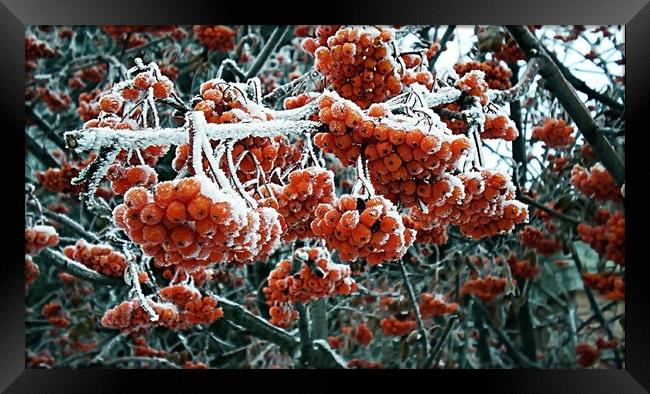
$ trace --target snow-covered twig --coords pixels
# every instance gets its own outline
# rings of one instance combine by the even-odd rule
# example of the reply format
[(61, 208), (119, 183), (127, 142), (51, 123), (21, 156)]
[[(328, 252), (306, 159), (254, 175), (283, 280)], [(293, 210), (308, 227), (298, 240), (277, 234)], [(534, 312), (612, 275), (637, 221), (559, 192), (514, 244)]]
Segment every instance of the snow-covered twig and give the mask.
[[(145, 129), (132, 132), (118, 132), (109, 128), (92, 128), (69, 131), (64, 134), (68, 147), (77, 151), (99, 150), (103, 147), (113, 147), (117, 149), (142, 149), (156, 145), (180, 145), (188, 142), (188, 135), (185, 127), (179, 128)], [(321, 123), (310, 121), (271, 120), (263, 122), (233, 123), (223, 124), (206, 124), (205, 129), (206, 135), (209, 140), (223, 140), (227, 139), (240, 140), (251, 136), (271, 138), (278, 135), (302, 135), (305, 131), (312, 132), (317, 131)], [(204, 116), (199, 111), (196, 116)]]
[(517, 84), (511, 88), (506, 90), (488, 90), (488, 97), (492, 103), (501, 104), (519, 99), (525, 94), (539, 71), (540, 65), (538, 58), (533, 58), (528, 63), (523, 76)]

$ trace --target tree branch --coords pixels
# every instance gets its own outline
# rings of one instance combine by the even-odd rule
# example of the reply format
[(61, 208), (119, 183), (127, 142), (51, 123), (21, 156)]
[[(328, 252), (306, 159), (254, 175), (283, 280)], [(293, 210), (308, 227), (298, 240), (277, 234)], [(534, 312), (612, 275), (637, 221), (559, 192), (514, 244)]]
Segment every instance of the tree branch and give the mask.
[(458, 318), (458, 315), (452, 315), (449, 319), (446, 326), (444, 331), (441, 335), (437, 343), (423, 367), (427, 369), (433, 366), (438, 364), (444, 346), (447, 341), (454, 326)]
[(49, 153), (47, 149), (37, 142), (29, 133), (25, 132), (25, 141), (27, 150), (33, 154), (35, 158), (39, 160), (43, 164), (48, 167), (52, 167), (55, 168), (59, 167), (59, 163), (55, 160), (53, 156)]
[(556, 96), (592, 148), (599, 159), (620, 187), (625, 181), (625, 167), (623, 161), (618, 156), (609, 142), (600, 132), (590, 113), (578, 96), (572, 85), (566, 80), (558, 66), (548, 54), (547, 50), (531, 32), (525, 26), (507, 25), (508, 30), (529, 58), (539, 57), (541, 63), (540, 73), (545, 79), (545, 87)]
[(255, 77), (262, 68), (267, 60), (277, 47), (284, 38), (289, 31), (292, 25), (286, 25), (281, 27), (277, 27), (273, 32), (255, 60), (252, 66), (247, 72), (245, 76), (245, 80)]
[(427, 337), (427, 333), (424, 326), (415, 294), (415, 293), (407, 273), (402, 259), (399, 260), (399, 264), (403, 279), (407, 288), (408, 294), (414, 314), (416, 318), (417, 325), (420, 338), (420, 342), (423, 349), (424, 357), (426, 361), (429, 357), (429, 342)]
[(447, 43), (451, 37), (457, 25), (449, 25), (447, 28), (440, 41), (440, 48), (433, 56), (429, 63), (431, 72), (435, 74), (435, 64), (437, 60), (445, 49)]

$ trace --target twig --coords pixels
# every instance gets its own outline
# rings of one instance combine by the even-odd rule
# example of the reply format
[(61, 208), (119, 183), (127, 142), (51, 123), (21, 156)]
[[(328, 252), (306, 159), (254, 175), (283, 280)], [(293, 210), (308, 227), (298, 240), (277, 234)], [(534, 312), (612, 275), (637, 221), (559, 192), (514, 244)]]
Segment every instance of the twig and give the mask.
[(281, 27), (277, 27), (273, 32), (255, 60), (253, 64), (246, 74), (244, 79), (247, 80), (257, 75), (257, 74), (262, 68), (267, 60), (274, 51), (285, 36), (289, 32), (291, 25), (286, 25)]
[(601, 93), (591, 88), (583, 81), (572, 74), (570, 70), (559, 61), (555, 53), (549, 50), (548, 54), (558, 67), (567, 81), (571, 83), (575, 89), (584, 93), (588, 96), (588, 98), (596, 100), (616, 110), (620, 111), (624, 111), (624, 105), (613, 98), (603, 93)]
[(66, 145), (62, 138), (54, 132), (52, 128), (39, 116), (35, 112), (31, 106), (26, 105), (25, 110), (26, 114), (32, 119), (38, 128), (42, 130), (49, 139), (53, 142), (61, 149), (65, 149)]
[(310, 328), (309, 315), (306, 307), (302, 303), (298, 302), (294, 305), (299, 314), (299, 318), (298, 325), (300, 338), (301, 352), (301, 358), (300, 356), (301, 363), (304, 368), (309, 367), (313, 365), (313, 341)]
[(458, 318), (458, 315), (452, 315), (449, 319), (445, 328), (429, 357), (423, 367), (427, 369), (433, 366), (438, 364), (444, 346), (447, 341), (452, 330)]
[(223, 297), (214, 295), (224, 313), (224, 318), (234, 322), (248, 330), (258, 338), (272, 342), (276, 344), (287, 351), (292, 354), (298, 349), (300, 342), (286, 331), (272, 325), (265, 320), (251, 313), (242, 306)]
[[(71, 219), (67, 216), (51, 211), (48, 209), (43, 209), (43, 215), (52, 221), (54, 221), (61, 224), (70, 230), (87, 239), (96, 242), (100, 242), (100, 238), (96, 235), (86, 230), (78, 223)], [(32, 202), (28, 202), (29, 206), (36, 208), (36, 204)]]
[(453, 33), (457, 25), (449, 25), (447, 28), (440, 41), (440, 46), (439, 50), (435, 53), (429, 63), (430, 67), (430, 70), (433, 74), (435, 71), (435, 64), (437, 60), (440, 56), (442, 52), (446, 49), (446, 45)]
[(518, 198), (519, 200), (535, 207), (536, 208), (546, 212), (552, 216), (553, 216), (576, 225), (582, 222), (580, 220), (564, 214), (559, 212), (544, 205), (526, 195), (522, 193)]
[(402, 259), (398, 261), (402, 275), (404, 281), (408, 291), (408, 295), (411, 303), (416, 320), (421, 344), (423, 348), (424, 356), (425, 360), (429, 358), (429, 342), (427, 337), (427, 333), (424, 326), (415, 294)]
[(320, 299), (312, 302), (311, 305), (311, 313), (313, 329), (313, 339), (326, 339), (328, 332), (328, 327), (327, 312), (325, 306), (325, 300)]
[[(505, 345), (508, 352), (511, 356), (525, 368), (541, 368), (537, 363), (532, 361), (527, 357), (517, 348), (513, 342), (508, 336), (502, 329), (496, 327), (490, 326), (490, 327), (497, 335), (500, 341)], [(476, 306), (476, 311), (481, 314), (483, 318), (487, 321), (488, 317), (488, 313), (484, 306), (477, 299)]]
[(32, 153), (34, 157), (47, 167), (53, 167), (55, 168), (59, 166), (59, 164), (45, 147), (38, 143), (29, 133), (25, 132), (25, 141), (28, 151)]

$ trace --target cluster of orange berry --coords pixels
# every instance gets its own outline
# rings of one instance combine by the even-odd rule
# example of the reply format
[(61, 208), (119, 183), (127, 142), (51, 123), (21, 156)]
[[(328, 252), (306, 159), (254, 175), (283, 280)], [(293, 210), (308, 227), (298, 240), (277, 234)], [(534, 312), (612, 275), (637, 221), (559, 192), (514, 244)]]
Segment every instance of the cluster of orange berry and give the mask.
[(416, 329), (417, 325), (416, 321), (407, 319), (403, 320), (399, 319), (394, 316), (390, 316), (381, 320), (380, 324), (382, 328), (384, 335), (391, 336), (403, 336), (408, 334)]
[(446, 228), (450, 224), (458, 226), (463, 235), (477, 239), (502, 233), (513, 230), (514, 226), (527, 220), (528, 215), (527, 206), (514, 199), (515, 195), (514, 185), (505, 174), (488, 170), (478, 172), (462, 173), (457, 176), (447, 174), (431, 185), (431, 189), (427, 192), (428, 202), (427, 211), (417, 206), (412, 207), (407, 217), (407, 224), (418, 232), (418, 242), (443, 244), (447, 242)]
[(595, 163), (589, 170), (577, 164), (572, 169), (570, 182), (576, 189), (586, 196), (590, 197), (594, 197), (600, 200), (620, 201), (622, 197), (620, 189), (616, 184), (612, 176), (601, 163)]
[(489, 88), (487, 83), (485, 80), (485, 72), (478, 70), (473, 70), (468, 72), (458, 79), (454, 84), (455, 87), (470, 96), (479, 98), (480, 104), (484, 106), (488, 104), (489, 100), (487, 93)]
[(344, 195), (332, 204), (320, 204), (315, 211), (316, 217), (312, 222), (311, 227), (314, 234), (325, 242), (329, 249), (338, 251), (342, 261), (356, 261), (359, 257), (363, 257), (369, 265), (376, 265), (383, 262), (399, 260), (415, 240), (416, 232), (404, 226), (403, 220), (392, 203), (382, 196), (377, 195), (370, 197), (355, 195)]
[(484, 129), (480, 135), (482, 139), (502, 139), (506, 141), (514, 141), (519, 136), (519, 132), (516, 127), (515, 123), (507, 116), (502, 114), (487, 114), (484, 125)]
[(349, 367), (347, 368), (358, 369), (381, 369), (382, 365), (378, 362), (374, 362), (362, 359), (354, 358), (349, 361), (347, 366)]
[(495, 60), (501, 60), (508, 64), (516, 64), (518, 60), (525, 60), (526, 58), (525, 53), (519, 47), (514, 39), (510, 35), (503, 46), (502, 44), (501, 47), (493, 53)]
[[(391, 56), (392, 50), (388, 43), (394, 38), (392, 32), (384, 28), (366, 28), (354, 26), (340, 28), (332, 35), (326, 39), (326, 43), (315, 49), (314, 54), (316, 59), (315, 68), (329, 79), (334, 89), (343, 97), (351, 100), (362, 108), (366, 108), (372, 103), (382, 102), (388, 97), (396, 95), (402, 91), (402, 85), (396, 69), (396, 64)], [(312, 38), (309, 44), (305, 43), (303, 47), (311, 49), (314, 43)]]
[(416, 128), (409, 130), (386, 127), (381, 123), (376, 126), (374, 131), (376, 142), (367, 144), (364, 150), (365, 155), (368, 160), (368, 170), (370, 174), (370, 179), (376, 187), (378, 193), (382, 194), (392, 201), (407, 206), (418, 206), (418, 200), (428, 204), (435, 200), (434, 181), (431, 180), (447, 172), (454, 170), (463, 154), (470, 148), (469, 140), (463, 136), (450, 136), (433, 132), (425, 133)]
[(559, 155), (557, 156), (551, 153), (549, 153), (547, 157), (551, 165), (551, 170), (557, 173), (560, 173), (566, 166), (566, 165), (569, 161), (569, 156), (565, 156)]
[(513, 229), (515, 225), (524, 222), (528, 217), (527, 206), (514, 199), (515, 195), (514, 186), (506, 174), (489, 170), (483, 170), (479, 172), (461, 173), (459, 177), (464, 187), (464, 197), (460, 205), (452, 215), (452, 224), (458, 225), (460, 232), (464, 235), (477, 239), (502, 233)]
[(74, 260), (95, 271), (107, 276), (122, 277), (127, 266), (127, 262), (126, 258), (122, 253), (115, 251), (109, 245), (95, 245), (89, 244), (84, 240), (80, 238), (75, 245), (66, 246), (63, 250), (64, 255), (70, 259)]
[(26, 285), (30, 285), (34, 283), (38, 278), (40, 274), (40, 270), (38, 264), (34, 263), (30, 255), (25, 255), (25, 281)]
[(440, 122), (435, 129), (426, 132), (408, 125), (400, 126), (393, 123), (387, 123), (377, 119), (388, 114), (382, 105), (371, 105), (368, 117), (355, 104), (340, 98), (333, 94), (323, 96), (320, 102), (319, 120), (328, 126), (329, 131), (317, 133), (314, 138), (314, 143), (326, 152), (335, 154), (345, 165), (354, 164), (362, 150), (367, 159), (370, 178), (379, 193), (385, 195), (389, 200), (411, 206), (416, 206), (418, 198), (426, 202), (431, 186), (424, 180), (455, 169), (460, 158), (469, 148), (469, 140), (464, 136), (450, 136), (445, 133), (446, 127)]
[(587, 343), (581, 343), (576, 345), (577, 364), (585, 368), (590, 366), (594, 364), (599, 358), (601, 353), (599, 348)]
[(618, 300), (623, 301), (625, 298), (625, 284), (621, 275), (613, 274), (602, 274), (585, 272), (582, 275), (584, 285), (595, 290), (609, 300)]
[(126, 33), (145, 33), (143, 32), (152, 33), (161, 33), (168, 32), (172, 31), (176, 29), (176, 25), (104, 25), (100, 28), (107, 34), (111, 36), (116, 38), (120, 38)]
[(54, 228), (50, 226), (40, 225), (25, 229), (25, 253), (33, 256), (39, 254), (44, 248), (56, 246), (59, 242), (59, 238), (58, 234)]
[(297, 302), (306, 303), (313, 300), (340, 295), (348, 295), (357, 289), (357, 285), (351, 277), (351, 271), (349, 266), (341, 264), (335, 264), (330, 261), (328, 252), (322, 248), (300, 248), (293, 254), (293, 259), (302, 263), (301, 269), (291, 276), (292, 263), (288, 260), (281, 260), (268, 276), (268, 285), (262, 289), (266, 297), (266, 303), (270, 308), (271, 323), (280, 326), (287, 327), (297, 316), (293, 310), (293, 303)]
[(401, 74), (401, 81), (404, 85), (409, 86), (415, 83), (418, 83), (426, 87), (428, 91), (432, 90), (434, 82), (434, 76), (426, 67), (422, 67), (422, 57), (415, 54), (406, 54), (401, 56), (403, 62), (406, 68)]
[(56, 53), (46, 42), (39, 40), (33, 35), (25, 35), (25, 68), (26, 72), (33, 72), (37, 67), (37, 63), (38, 59), (46, 58), (50, 58), (55, 57)]
[(61, 92), (55, 92), (49, 89), (40, 86), (37, 90), (38, 93), (43, 102), (47, 105), (51, 112), (57, 112), (68, 109), (72, 101), (71, 97), (65, 93)]
[(137, 357), (163, 357), (167, 355), (167, 352), (163, 350), (157, 350), (150, 347), (146, 341), (145, 337), (140, 336), (135, 338), (134, 339), (134, 348), (133, 355)]
[(563, 242), (559, 239), (546, 234), (540, 230), (532, 226), (526, 226), (520, 231), (519, 235), (522, 246), (533, 248), (539, 253), (546, 256), (550, 256), (564, 248)]
[(458, 309), (458, 304), (454, 303), (449, 304), (445, 302), (444, 297), (440, 297), (436, 295), (427, 293), (422, 293), (420, 297), (420, 301), (419, 308), (421, 314), (423, 318), (427, 318), (437, 316), (441, 316), (447, 314), (455, 313)]
[(317, 206), (322, 203), (330, 203), (335, 199), (334, 188), (334, 172), (317, 167), (310, 167), (305, 169), (292, 171), (288, 177), (288, 182), (284, 187), (272, 184), (278, 205), (277, 210), (286, 222), (287, 229), (283, 236), (284, 241), (292, 241), (296, 239), (303, 239), (313, 237), (311, 229), (311, 222), (315, 218), (314, 213)]
[(568, 125), (566, 121), (562, 119), (546, 118), (542, 125), (539, 125), (533, 128), (532, 137), (535, 140), (543, 141), (546, 146), (553, 148), (559, 148), (568, 146), (574, 143), (575, 139), (573, 135), (574, 127), (570, 125)]
[(69, 319), (65, 315), (62, 307), (60, 303), (56, 302), (51, 302), (44, 305), (42, 309), (42, 314), (48, 321), (52, 326), (60, 328), (65, 328), (70, 324)]
[(316, 98), (315, 96), (307, 93), (303, 93), (301, 94), (287, 97), (283, 102), (283, 107), (288, 110), (302, 107)]
[[(87, 83), (100, 84), (104, 79), (106, 75), (107, 69), (107, 65), (103, 63), (97, 65), (86, 67), (74, 73), (72, 78), (68, 80), (68, 86), (73, 89), (81, 89), (85, 87)], [(82, 92), (79, 97), (83, 94), (89, 92)]]
[(356, 328), (354, 333), (355, 337), (355, 341), (359, 344), (363, 346), (367, 346), (371, 343), (374, 338), (373, 330), (372, 332), (365, 323), (360, 323)]
[(605, 223), (593, 226), (581, 223), (576, 227), (580, 235), (582, 240), (587, 243), (600, 254), (620, 265), (624, 267), (625, 261), (625, 216), (621, 211), (610, 213)]
[(518, 260), (515, 255), (511, 255), (507, 260), (512, 275), (518, 278), (525, 279), (533, 279), (539, 275), (540, 269), (538, 265), (533, 265), (527, 260)]
[(133, 187), (140, 186), (146, 188), (151, 187), (157, 183), (158, 179), (156, 171), (151, 167), (147, 165), (139, 165), (126, 167), (120, 163), (116, 162), (109, 167), (105, 177), (111, 182), (111, 188), (113, 192), (118, 195), (122, 195), (128, 190)]
[(157, 184), (153, 195), (140, 186), (128, 190), (124, 197), (124, 203), (117, 206), (113, 212), (113, 219), (117, 227), (123, 229), (131, 240), (140, 245), (145, 254), (154, 256), (155, 265), (159, 267), (175, 265), (189, 271), (218, 262), (233, 261), (241, 263), (263, 259), (278, 246), (283, 229), (276, 211), (270, 208), (262, 207), (254, 209), (247, 208), (241, 198), (228, 195), (218, 189), (206, 178), (201, 178), (197, 176), (176, 181), (168, 181)]
[(490, 89), (506, 90), (512, 87), (510, 79), (513, 73), (508, 68), (501, 66), (498, 62), (492, 61), (479, 62), (475, 61), (471, 61), (463, 64), (455, 64), (453, 67), (456, 73), (461, 77), (470, 71), (475, 70), (479, 70), (485, 72), (485, 79)]
[(166, 287), (160, 290), (159, 294), (162, 300), (175, 304), (179, 311), (179, 316), (177, 324), (175, 328), (183, 330), (195, 325), (202, 324), (210, 324), (223, 316), (223, 310), (217, 307), (217, 299), (207, 295), (202, 297), (199, 291), (195, 288), (179, 284)]
[(167, 303), (159, 303), (149, 299), (146, 300), (149, 306), (158, 316), (158, 320), (152, 321), (150, 316), (142, 307), (139, 299), (135, 298), (123, 302), (105, 312), (101, 320), (102, 326), (123, 331), (136, 331), (150, 327), (154, 325), (171, 328), (175, 328), (179, 321), (179, 313), (175, 305)]
[(99, 116), (101, 110), (97, 100), (101, 93), (100, 89), (94, 89), (93, 91), (85, 92), (80, 93), (78, 100), (78, 104), (77, 113), (85, 123), (86, 122)]
[(35, 173), (37, 181), (42, 184), (45, 189), (52, 192), (77, 195), (83, 191), (84, 186), (81, 184), (73, 185), (72, 180), (77, 177), (82, 169), (88, 165), (93, 161), (96, 155), (92, 154), (87, 159), (71, 163), (65, 160), (61, 164), (59, 168), (49, 168), (45, 171), (36, 171)]
[(485, 302), (490, 302), (496, 299), (501, 294), (505, 293), (506, 284), (506, 280), (507, 279), (493, 276), (488, 276), (467, 280), (463, 285), (461, 289), (461, 295), (473, 295), (479, 298)]
[(212, 51), (227, 52), (233, 49), (235, 45), (235, 31), (228, 27), (223, 25), (195, 25), (193, 29), (196, 36), (206, 49)]
[(301, 41), (301, 45), (302, 49), (309, 53), (314, 54), (317, 49), (322, 46), (327, 46), (328, 39), (336, 33), (342, 25), (317, 25), (315, 31), (315, 37), (307, 37)]
[(188, 275), (192, 278), (193, 282), (196, 286), (201, 286), (209, 281), (214, 279), (218, 281), (217, 275), (222, 271), (230, 272), (225, 270), (218, 270), (216, 271), (210, 268), (200, 267), (193, 271), (188, 273), (181, 269), (174, 269), (174, 271), (171, 270), (178, 267), (172, 267), (172, 269), (165, 269), (162, 273), (163, 278), (172, 281), (172, 283), (180, 282), (184, 282), (188, 279)]
[(50, 367), (54, 364), (55, 360), (51, 355), (47, 349), (40, 352), (36, 355), (26, 355), (26, 366), (29, 368), (41, 368)]
[(140, 72), (133, 78), (127, 86), (122, 89), (120, 96), (113, 94), (109, 94), (110, 100), (106, 100), (106, 110), (102, 103), (102, 99), (99, 103), (102, 110), (111, 113), (115, 113), (120, 109), (115, 105), (120, 101), (116, 97), (131, 101), (138, 100), (143, 92), (147, 92), (151, 87), (155, 99), (164, 99), (168, 97), (174, 89), (174, 84), (166, 75), (157, 75), (152, 70)]

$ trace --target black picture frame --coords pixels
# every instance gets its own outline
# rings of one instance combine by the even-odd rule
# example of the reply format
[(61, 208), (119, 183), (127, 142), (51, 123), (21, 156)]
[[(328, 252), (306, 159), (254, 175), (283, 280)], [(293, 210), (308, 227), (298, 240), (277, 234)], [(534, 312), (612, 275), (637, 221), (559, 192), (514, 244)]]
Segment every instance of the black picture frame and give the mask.
[[(0, 161), (5, 161), (4, 182), (0, 194), (8, 200), (2, 206), (12, 222), (4, 233), (6, 260), (0, 277), (2, 298), (0, 320), (0, 387), (10, 393), (29, 392), (117, 392), (142, 386), (149, 390), (190, 382), (193, 386), (201, 380), (208, 384), (220, 384), (216, 389), (225, 389), (227, 383), (217, 383), (230, 375), (240, 383), (285, 384), (287, 379), (296, 379), (297, 373), (258, 371), (260, 379), (238, 370), (236, 376), (222, 371), (195, 371), (190, 379), (172, 377), (169, 371), (143, 371), (131, 372), (111, 369), (75, 370), (44, 370), (24, 369), (24, 274), (19, 251), (24, 240), (20, 223), (24, 224), (22, 179), (10, 165), (25, 156), (19, 147), (24, 145), (24, 35), (25, 25), (72, 24), (153, 24), (254, 23), (259, 24), (320, 23), (461, 24), (620, 24), (626, 25), (626, 122), (633, 140), (630, 149), (642, 149), (649, 103), (650, 79), (647, 70), (650, 63), (650, 6), (647, 0), (606, 1), (600, 0), (508, 0), (488, 2), (477, 0), (449, 1), (444, 3), (406, 0), (388, 2), (368, 1), (352, 2), (333, 0), (311, 3), (307, 2), (251, 4), (239, 2), (139, 0), (90, 1), (86, 0), (0, 0), (0, 45), (2, 56), (0, 63), (0, 97), (3, 125)], [(505, 392), (637, 393), (650, 391), (650, 308), (645, 304), (650, 295), (644, 270), (645, 260), (628, 260), (626, 307), (626, 370), (602, 370), (430, 371), (395, 371), (395, 377), (392, 371), (346, 373), (348, 382), (367, 389), (393, 383), (400, 387), (421, 384), (416, 380), (425, 379), (423, 384), (452, 384), (455, 390), (475, 389)], [(345, 374), (328, 371), (308, 378), (323, 381), (323, 387), (336, 389), (336, 381)], [(644, 243), (633, 238), (646, 236), (642, 231), (628, 231), (628, 253), (635, 256)], [(628, 217), (628, 228), (642, 230), (642, 216), (634, 214)], [(635, 182), (627, 188), (627, 195), (633, 198), (643, 183)], [(631, 157), (643, 157), (643, 152), (639, 152), (625, 155)], [(345, 391), (352, 390), (346, 382)]]

